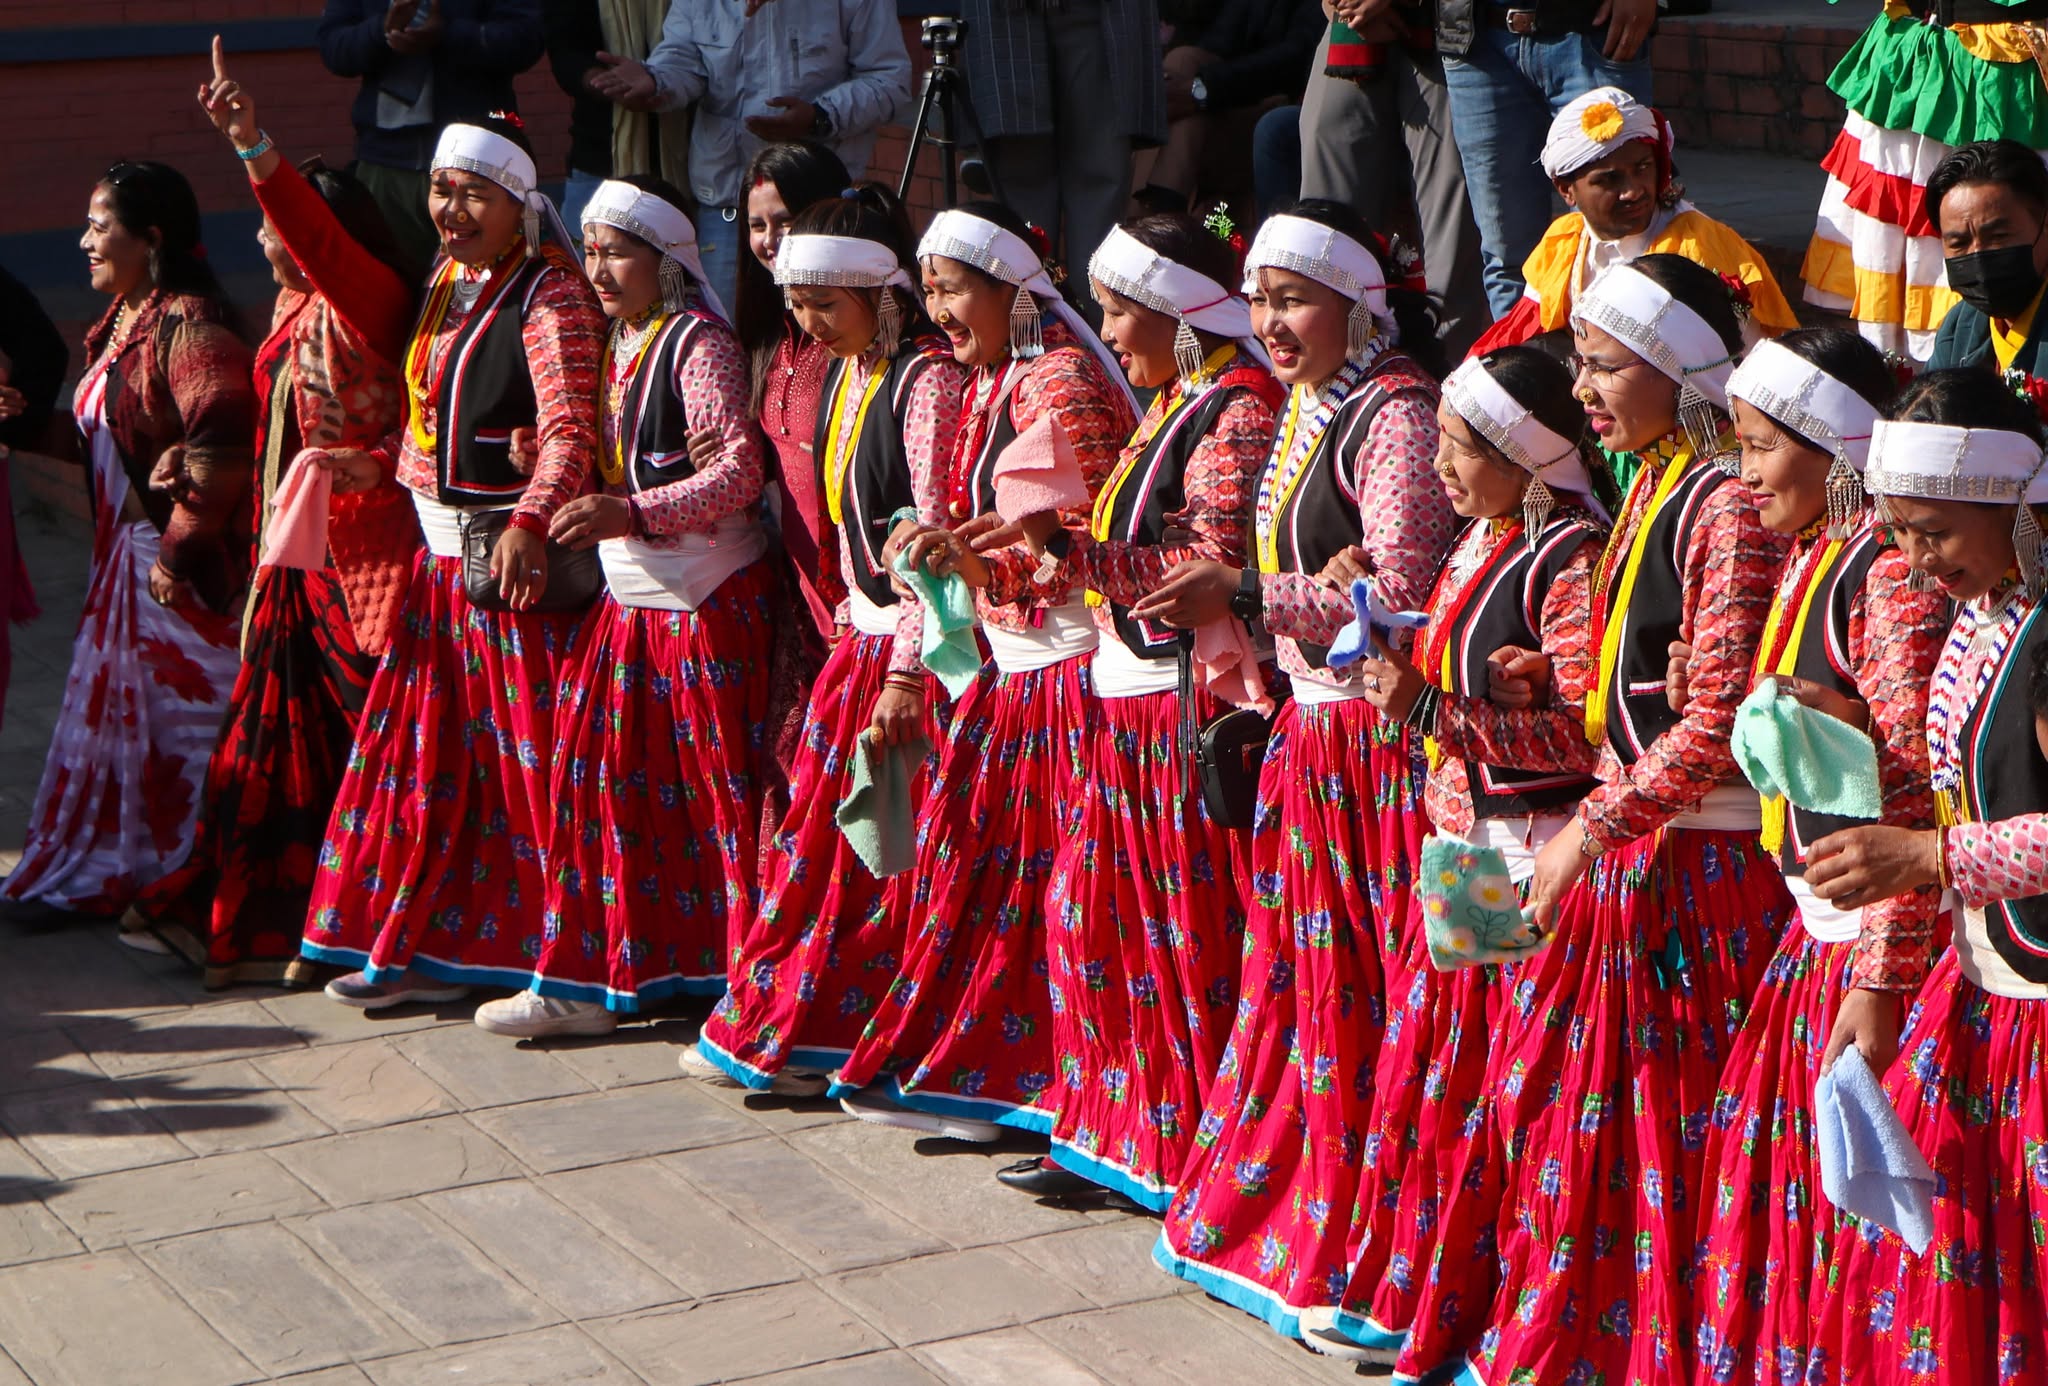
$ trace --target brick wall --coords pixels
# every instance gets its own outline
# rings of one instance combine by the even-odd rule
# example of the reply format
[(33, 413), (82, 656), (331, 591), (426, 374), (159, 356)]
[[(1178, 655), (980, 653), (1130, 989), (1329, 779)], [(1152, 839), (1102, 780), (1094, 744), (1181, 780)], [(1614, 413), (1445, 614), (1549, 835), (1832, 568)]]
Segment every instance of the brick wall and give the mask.
[(1656, 100), (1683, 145), (1758, 152), (1819, 160), (1839, 133), (1844, 116), (1843, 103), (1824, 86), (1827, 77), (1855, 40), (1859, 25), (1785, 25), (1710, 18), (1665, 21), (1652, 45)]

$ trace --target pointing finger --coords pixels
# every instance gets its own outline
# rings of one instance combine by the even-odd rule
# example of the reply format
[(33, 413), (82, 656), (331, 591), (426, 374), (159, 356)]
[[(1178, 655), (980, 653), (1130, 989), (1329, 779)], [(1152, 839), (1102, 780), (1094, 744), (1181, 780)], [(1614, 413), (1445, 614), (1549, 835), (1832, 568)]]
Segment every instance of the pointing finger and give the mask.
[(211, 54), (215, 81), (224, 81), (227, 75), (225, 68), (224, 46), (221, 36), (217, 34), (212, 37)]

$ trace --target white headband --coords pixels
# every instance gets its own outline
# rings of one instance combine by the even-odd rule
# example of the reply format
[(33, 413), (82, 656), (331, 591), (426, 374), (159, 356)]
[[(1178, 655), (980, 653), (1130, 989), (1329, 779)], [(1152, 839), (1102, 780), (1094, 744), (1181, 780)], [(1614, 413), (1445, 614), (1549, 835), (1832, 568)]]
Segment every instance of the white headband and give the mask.
[(452, 168), (486, 177), (523, 201), (537, 188), (537, 172), (533, 158), (511, 140), (482, 127), (451, 123), (442, 130), (436, 145), (431, 165), (432, 169)]
[(2024, 500), (2031, 505), (2048, 504), (2048, 477), (2043, 474), (2043, 453), (2036, 443), (2021, 434), (2001, 430), (1969, 429), (1928, 423), (1877, 421), (1864, 483), (1872, 493), (1883, 496), (2008, 505)]
[(1592, 485), (1578, 448), (1535, 417), (1487, 372), (1479, 357), (1464, 360), (1444, 381), (1443, 392), (1461, 418), (1518, 467), (1543, 479), (1550, 487), (1589, 496)]
[(1601, 87), (1585, 93), (1564, 106), (1553, 120), (1539, 158), (1545, 174), (1554, 179), (1566, 177), (1611, 154), (1633, 140), (1662, 141), (1655, 110), (1636, 101), (1630, 94), (1617, 87)]
[(1879, 410), (1857, 392), (1779, 343), (1766, 339), (1751, 348), (1728, 382), (1727, 393), (1731, 399), (1739, 398), (1827, 452), (1840, 452), (1859, 473), (1866, 469)]
[(1613, 335), (1681, 387), (1689, 384), (1719, 409), (1727, 409), (1727, 384), (1733, 370), (1732, 356), (1720, 335), (1695, 311), (1630, 264), (1617, 264), (1607, 269), (1580, 293), (1571, 310), (1571, 321), (1597, 327)]
[(1249, 307), (1244, 299), (1209, 277), (1159, 254), (1119, 227), (1114, 227), (1090, 260), (1089, 275), (1110, 291), (1162, 314), (1187, 321), (1193, 328), (1226, 337), (1248, 337), (1251, 329)]
[(1020, 237), (983, 218), (954, 208), (938, 212), (917, 246), (918, 261), (935, 256), (955, 260), (1050, 301), (1052, 313), (1094, 352), (1134, 413), (1142, 412), (1117, 359), (1111, 354), (1089, 323), (1063, 298), (1036, 252)]
[(1245, 292), (1257, 289), (1257, 271), (1269, 267), (1299, 273), (1354, 301), (1363, 300), (1375, 319), (1388, 319), (1385, 273), (1377, 258), (1368, 248), (1346, 234), (1306, 218), (1282, 214), (1267, 219), (1261, 227), (1246, 258)]
[(617, 179), (601, 182), (581, 212), (581, 223), (612, 226), (647, 242), (686, 271), (706, 306), (723, 320), (731, 321), (721, 300), (709, 283), (703, 269), (693, 226), (683, 211), (656, 195)]
[(773, 275), (777, 286), (803, 285), (872, 288), (891, 286), (914, 292), (914, 281), (900, 263), (894, 251), (879, 242), (856, 237), (798, 233), (787, 235), (778, 247)]

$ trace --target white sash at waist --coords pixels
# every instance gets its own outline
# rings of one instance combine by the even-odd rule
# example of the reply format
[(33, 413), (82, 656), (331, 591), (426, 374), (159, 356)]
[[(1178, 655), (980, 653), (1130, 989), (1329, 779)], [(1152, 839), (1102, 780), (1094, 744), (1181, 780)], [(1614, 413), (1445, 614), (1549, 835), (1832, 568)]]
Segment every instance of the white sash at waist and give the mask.
[(1746, 784), (1732, 783), (1721, 785), (1712, 790), (1694, 810), (1676, 816), (1668, 822), (1670, 828), (1722, 832), (1757, 832), (1761, 826), (1761, 805), (1758, 793)]
[(630, 608), (694, 612), (729, 577), (760, 558), (767, 552), (767, 536), (758, 523), (739, 516), (728, 516), (710, 533), (688, 533), (669, 537), (672, 544), (657, 548), (629, 537), (600, 542), (599, 555), (612, 596), (622, 606)]
[(1511, 818), (1496, 817), (1477, 820), (1470, 835), (1444, 834), (1482, 848), (1493, 848), (1501, 851), (1514, 884), (1523, 885), (1533, 878), (1536, 856), (1571, 820), (1569, 813)]
[(1097, 648), (1098, 630), (1084, 600), (1042, 609), (1043, 621), (1039, 625), (1018, 630), (1003, 629), (989, 624), (982, 628), (999, 672), (1014, 673), (1046, 668)]
[(1817, 941), (1830, 944), (1853, 941), (1859, 936), (1862, 918), (1862, 909), (1843, 910), (1818, 897), (1803, 876), (1793, 875), (1786, 877), (1786, 883), (1798, 907), (1800, 921), (1807, 933)]
[(850, 620), (853, 628), (861, 634), (873, 636), (895, 635), (900, 607), (896, 605), (880, 606), (873, 601), (855, 584), (849, 591)]
[(1366, 690), (1362, 681), (1334, 682), (1319, 676), (1290, 671), (1294, 701), (1306, 706), (1316, 706), (1364, 699)]
[(434, 499), (415, 491), (412, 495), (427, 550), (434, 558), (462, 558), (460, 519), (466, 512), (463, 508), (446, 506)]
[[(1960, 970), (1967, 979), (1992, 995), (2009, 998), (2035, 1000), (2048, 999), (2048, 985), (2031, 981), (2018, 974), (1998, 952), (1992, 942), (1986, 912), (1981, 909), (1956, 907), (1953, 911), (1953, 937)], [(1960, 906), (1960, 902), (1952, 891), (1944, 896), (1944, 903)]]
[(1091, 685), (1095, 694), (1102, 699), (1121, 699), (1177, 690), (1179, 681), (1178, 660), (1172, 657), (1161, 659), (1144, 659), (1133, 653), (1123, 639), (1114, 634), (1102, 633), (1091, 666)]

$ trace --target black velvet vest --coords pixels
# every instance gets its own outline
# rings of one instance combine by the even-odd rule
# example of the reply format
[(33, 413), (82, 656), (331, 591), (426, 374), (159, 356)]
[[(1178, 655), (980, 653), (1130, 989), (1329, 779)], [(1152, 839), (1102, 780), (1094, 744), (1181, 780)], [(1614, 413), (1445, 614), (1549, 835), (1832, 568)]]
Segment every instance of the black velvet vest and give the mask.
[[(884, 382), (855, 439), (853, 455), (843, 470), (841, 501), (842, 526), (855, 583), (870, 601), (885, 608), (899, 599), (881, 564), (881, 554), (892, 527), (891, 518), (898, 509), (915, 504), (902, 436), (913, 385), (926, 368), (938, 360), (951, 359), (949, 351), (926, 341), (905, 349), (890, 363)], [(844, 359), (834, 359), (823, 381), (813, 446), (814, 464), (821, 470), (817, 488), (822, 496), (826, 485), (822, 470), (829, 450), (830, 403), (849, 366)], [(858, 409), (858, 397), (849, 397), (847, 408)]]
[[(1710, 460), (1694, 460), (1652, 522), (1642, 561), (1627, 611), (1609, 610), (1608, 619), (1624, 621), (1613, 682), (1607, 696), (1607, 739), (1624, 766), (1632, 766), (1650, 744), (1680, 721), (1680, 714), (1669, 706), (1666, 690), (1670, 643), (1680, 638), (1683, 613), (1683, 571), (1686, 551), (1695, 524), (1706, 500), (1724, 485), (1738, 484), (1735, 476)], [(1598, 600), (1611, 603), (1618, 593), (1622, 574), (1618, 563), (1607, 591)]]
[[(2048, 639), (2048, 619), (2039, 605), (2029, 614), (1983, 698), (1963, 718), (1958, 739), (1962, 754), (1961, 789), (1970, 820), (1988, 822), (2048, 810), (2048, 763), (2040, 752), (2028, 690), (2029, 674), (2040, 646)], [(1996, 950), (2020, 975), (2035, 983), (2048, 983), (2048, 894), (1993, 903), (1986, 910), (1988, 932)]]
[(530, 480), (511, 465), (510, 440), (514, 428), (536, 426), (537, 404), (522, 334), (523, 319), (544, 274), (561, 268), (542, 258), (527, 258), (489, 286), (457, 330), (446, 355), (436, 400), (438, 500), (448, 506), (503, 505), (517, 500)]
[(648, 350), (626, 392), (621, 430), (629, 440), (625, 467), (634, 492), (644, 492), (687, 478), (695, 473), (688, 446), (690, 427), (685, 401), (673, 386), (678, 362), (699, 332), (723, 328), (716, 318), (688, 311), (674, 315), (661, 327), (658, 339)]

